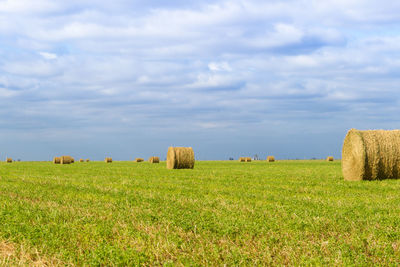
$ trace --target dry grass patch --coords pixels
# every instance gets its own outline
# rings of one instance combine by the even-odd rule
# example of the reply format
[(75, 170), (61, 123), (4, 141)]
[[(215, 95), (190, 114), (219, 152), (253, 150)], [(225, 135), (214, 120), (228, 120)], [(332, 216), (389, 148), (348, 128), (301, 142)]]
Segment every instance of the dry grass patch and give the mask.
[(64, 263), (58, 259), (54, 258), (49, 258), (42, 255), (35, 249), (28, 249), (22, 245), (17, 246), (17, 245), (10, 242), (0, 241), (0, 266), (61, 266), (72, 266), (72, 264), (68, 264)]

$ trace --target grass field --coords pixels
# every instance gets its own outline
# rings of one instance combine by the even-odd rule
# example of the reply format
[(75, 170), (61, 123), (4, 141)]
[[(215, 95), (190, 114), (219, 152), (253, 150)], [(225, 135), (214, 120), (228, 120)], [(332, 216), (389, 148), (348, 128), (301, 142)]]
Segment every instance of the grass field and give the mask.
[(77, 163), (70, 165), (56, 165), (44, 162), (18, 162), (10, 164), (0, 163), (0, 264), (55, 265), (246, 265), (304, 264), (355, 265), (395, 264), (400, 262), (400, 181), (392, 180), (368, 182), (347, 182), (342, 179), (340, 162), (306, 161), (249, 162), (196, 162), (195, 170), (166, 170), (164, 162), (157, 164), (125, 162), (114, 162), (108, 165), (103, 162)]

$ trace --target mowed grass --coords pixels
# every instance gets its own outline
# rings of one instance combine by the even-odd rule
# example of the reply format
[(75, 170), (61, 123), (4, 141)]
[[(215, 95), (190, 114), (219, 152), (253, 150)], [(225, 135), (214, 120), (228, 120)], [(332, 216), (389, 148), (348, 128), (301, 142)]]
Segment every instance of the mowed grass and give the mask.
[(392, 180), (368, 182), (343, 182), (340, 162), (304, 161), (253, 162), (249, 163), (208, 161), (196, 163), (194, 170), (167, 170), (164, 162), (157, 164), (126, 162), (115, 162), (108, 164), (101, 162), (77, 163), (63, 166), (45, 162), (0, 163), (0, 264), (101, 265), (272, 265), (278, 264), (303, 265), (321, 264), (338, 265), (349, 264), (360, 265), (393, 264), (400, 263), (400, 181)]

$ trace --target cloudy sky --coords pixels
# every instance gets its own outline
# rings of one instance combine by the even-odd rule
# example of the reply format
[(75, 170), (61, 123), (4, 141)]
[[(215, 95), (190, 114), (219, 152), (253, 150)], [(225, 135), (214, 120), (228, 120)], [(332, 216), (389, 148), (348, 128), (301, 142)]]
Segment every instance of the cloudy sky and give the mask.
[(391, 129), (400, 127), (400, 2), (389, 0), (269, 0), (190, 1), (186, 0), (112, 0), (0, 0), (0, 158), (8, 156), (25, 160), (49, 160), (55, 155), (67, 154), (97, 160), (110, 156), (119, 161), (155, 155), (165, 157), (168, 146), (193, 146), (197, 159), (226, 159), (230, 157), (275, 155), (278, 159), (324, 157), (328, 155), (339, 157), (344, 136), (349, 128), (370, 129), (380, 128)]

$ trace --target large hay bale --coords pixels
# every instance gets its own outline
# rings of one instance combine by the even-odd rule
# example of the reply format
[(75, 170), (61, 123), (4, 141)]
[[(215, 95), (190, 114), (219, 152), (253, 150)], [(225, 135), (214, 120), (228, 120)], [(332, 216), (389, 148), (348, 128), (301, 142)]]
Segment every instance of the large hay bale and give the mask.
[(150, 163), (159, 163), (160, 162), (159, 157), (153, 156), (154, 157), (150, 157), (149, 160)]
[(7, 158), (6, 161), (8, 163), (12, 163), (13, 162), (12, 158)]
[(135, 162), (142, 162), (145, 160), (142, 158), (137, 158), (136, 157)]
[(167, 168), (170, 169), (193, 169), (194, 167), (195, 161), (194, 152), (192, 148), (190, 147), (169, 147), (167, 154)]
[(326, 159), (326, 161), (330, 162), (328, 161), (334, 161), (334, 157), (333, 156), (328, 156)]
[(267, 156), (267, 162), (275, 162), (275, 160), (274, 156)]
[(72, 161), (72, 157), (70, 156), (61, 156), (60, 159), (60, 164), (69, 164), (73, 163)]
[(354, 129), (350, 129), (347, 134), (344, 141), (342, 151), (342, 171), (345, 180), (353, 180), (357, 181), (362, 180), (371, 180), (396, 179), (400, 178), (400, 130), (372, 130), (362, 131)]
[(245, 162), (251, 162), (252, 161), (251, 157), (246, 157), (245, 160)]
[(53, 159), (53, 163), (56, 164), (60, 164), (61, 162), (61, 157), (54, 157)]
[(90, 159), (86, 159), (86, 162), (90, 162)]
[(80, 159), (79, 162), (85, 162), (85, 160), (84, 159)]
[(246, 157), (240, 157), (239, 160), (239, 162), (246, 162)]
[(110, 157), (106, 157), (104, 161), (107, 163), (112, 163), (112, 158)]

